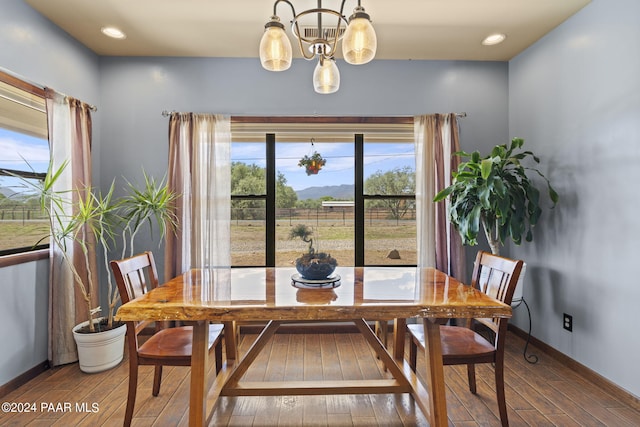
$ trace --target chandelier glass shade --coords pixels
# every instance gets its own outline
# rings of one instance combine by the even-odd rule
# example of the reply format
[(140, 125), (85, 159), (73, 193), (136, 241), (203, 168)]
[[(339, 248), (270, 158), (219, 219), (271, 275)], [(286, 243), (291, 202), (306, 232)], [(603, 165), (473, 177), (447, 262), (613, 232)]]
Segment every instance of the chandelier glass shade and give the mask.
[(358, 65), (368, 63), (374, 58), (377, 48), (377, 38), (368, 14), (364, 13), (364, 9), (359, 6), (351, 17), (343, 38), (342, 45), (343, 57), (348, 64)]
[[(342, 41), (342, 53), (346, 62), (355, 65), (365, 64), (375, 57), (377, 46), (377, 38), (369, 17), (360, 4), (360, 0), (348, 20), (343, 13), (346, 0), (342, 0), (339, 11), (322, 7), (322, 0), (317, 0), (318, 7), (297, 13), (291, 1), (287, 0), (276, 0), (273, 9), (273, 15), (266, 25), (260, 44), (259, 55), (263, 68), (270, 71), (284, 71), (290, 67), (292, 60), (292, 46), (278, 15), (276, 10), (279, 3), (284, 2), (290, 6), (293, 16), (291, 23), (293, 35), (297, 41), (301, 55), (308, 60), (318, 58), (318, 63), (314, 71), (313, 79), (314, 89), (319, 93), (334, 93), (339, 89), (340, 75), (335, 60), (335, 54), (339, 41)], [(314, 26), (302, 26), (305, 17), (315, 17)]]
[(339, 70), (333, 58), (323, 59), (325, 58), (320, 57), (313, 73), (313, 81), (314, 89), (317, 93), (326, 94), (334, 93), (339, 90), (340, 80), (340, 75)]
[(265, 26), (265, 31), (260, 43), (260, 57), (263, 68), (270, 71), (282, 71), (286, 70), (291, 66), (292, 58), (292, 47), (289, 39), (284, 30), (284, 26), (279, 22), (279, 18), (273, 17), (267, 26)]

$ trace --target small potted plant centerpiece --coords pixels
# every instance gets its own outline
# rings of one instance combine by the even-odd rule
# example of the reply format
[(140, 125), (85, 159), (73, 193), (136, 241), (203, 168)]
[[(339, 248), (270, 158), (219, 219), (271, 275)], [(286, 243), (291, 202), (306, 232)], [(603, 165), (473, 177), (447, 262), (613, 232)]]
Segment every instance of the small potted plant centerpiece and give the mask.
[(314, 242), (313, 237), (313, 230), (309, 227), (303, 224), (298, 224), (290, 230), (289, 239), (299, 238), (304, 242), (309, 244), (307, 252), (296, 259), (296, 268), (298, 272), (304, 279), (311, 280), (321, 280), (328, 279), (334, 271), (337, 265), (337, 260), (329, 254), (324, 252), (317, 252), (313, 246)]

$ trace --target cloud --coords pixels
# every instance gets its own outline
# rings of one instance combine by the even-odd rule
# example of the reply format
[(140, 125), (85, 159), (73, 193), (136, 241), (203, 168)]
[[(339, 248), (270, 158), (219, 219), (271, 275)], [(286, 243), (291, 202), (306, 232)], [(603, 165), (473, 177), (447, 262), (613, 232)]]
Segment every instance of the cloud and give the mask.
[(46, 171), (46, 166), (49, 161), (49, 150), (47, 141), (41, 142), (34, 138), (20, 136), (16, 137), (9, 135), (0, 136), (0, 166), (15, 169), (22, 169), (27, 168), (25, 160), (35, 169), (42, 169), (43, 164), (45, 169), (39, 171)]

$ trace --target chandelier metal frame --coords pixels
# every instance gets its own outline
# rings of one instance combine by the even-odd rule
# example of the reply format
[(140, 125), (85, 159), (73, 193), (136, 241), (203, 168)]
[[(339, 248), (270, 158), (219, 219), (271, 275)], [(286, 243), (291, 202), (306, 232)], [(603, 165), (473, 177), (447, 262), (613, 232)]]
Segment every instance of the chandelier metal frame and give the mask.
[[(343, 55), (346, 62), (356, 65), (367, 63), (374, 57), (377, 43), (375, 32), (371, 24), (370, 16), (366, 13), (359, 0), (348, 20), (344, 14), (345, 0), (341, 0), (339, 10), (324, 8), (321, 0), (317, 0), (317, 7), (297, 13), (291, 0), (276, 0), (273, 5), (273, 14), (265, 26), (265, 30), (260, 47), (260, 59), (264, 68), (271, 71), (284, 71), (290, 67), (292, 58), (291, 46), (277, 11), (279, 4), (284, 3), (290, 7), (293, 17), (291, 21), (291, 31), (296, 39), (301, 55), (307, 60), (319, 59), (314, 75), (314, 85), (317, 93), (332, 93), (338, 90), (340, 77), (335, 62), (335, 55), (340, 41), (346, 36), (343, 42)], [(316, 28), (304, 25), (304, 18), (315, 15)], [(325, 25), (325, 23), (334, 19), (335, 25)]]
[[(292, 32), (298, 41), (299, 48), (301, 53), (305, 59), (310, 60), (314, 59), (316, 55), (320, 55), (325, 59), (332, 58), (337, 48), (338, 43), (342, 38), (343, 34), (340, 30), (348, 26), (348, 21), (343, 13), (346, 0), (342, 0), (339, 12), (332, 9), (322, 8), (322, 1), (318, 0), (318, 7), (297, 13), (292, 3), (287, 0), (277, 0), (274, 4), (273, 16), (278, 16), (276, 10), (279, 3), (285, 3), (289, 5), (294, 17), (291, 23), (291, 28)], [(305, 17), (313, 14), (317, 14), (317, 38), (310, 38), (305, 36), (301, 30), (299, 22)], [(338, 18), (335, 26), (328, 29), (323, 26), (323, 15), (328, 15)], [(304, 42), (309, 46), (305, 49)]]

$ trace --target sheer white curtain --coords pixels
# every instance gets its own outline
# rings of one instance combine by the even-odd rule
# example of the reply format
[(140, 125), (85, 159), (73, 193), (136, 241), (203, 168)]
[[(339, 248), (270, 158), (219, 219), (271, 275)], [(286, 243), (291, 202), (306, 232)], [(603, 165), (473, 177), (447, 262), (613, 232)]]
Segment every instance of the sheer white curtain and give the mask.
[(435, 195), (435, 175), (434, 130), (433, 118), (429, 116), (415, 116), (414, 121), (415, 153), (416, 159), (416, 171), (420, 171), (416, 176), (416, 188), (415, 192), (416, 200), (417, 252), (417, 267), (435, 267), (435, 210), (432, 201)]
[(177, 235), (168, 237), (165, 264), (165, 279), (170, 278), (196, 267), (227, 267), (231, 265), (230, 242), (230, 149), (231, 143), (230, 120), (228, 116), (190, 113), (171, 113), (169, 128), (169, 187), (180, 195), (177, 203), (176, 212), (179, 222), (179, 229)]
[[(66, 166), (52, 188), (61, 197), (66, 197), (69, 203), (63, 203), (64, 209), (69, 209), (60, 218), (73, 215), (72, 209), (78, 197), (83, 197), (82, 192), (91, 187), (91, 144), (92, 124), (89, 106), (81, 101), (67, 97), (50, 89), (45, 90), (52, 171), (58, 170), (66, 161)], [(82, 308), (88, 305), (75, 282), (74, 277), (68, 265), (63, 258), (62, 249), (52, 241), (50, 245), (49, 312), (49, 336), (48, 357), (53, 366), (77, 361), (77, 352), (72, 333), (72, 327), (88, 318), (87, 310)], [(75, 244), (68, 244), (66, 250), (69, 259), (73, 260), (77, 273), (86, 279), (88, 274), (81, 249)], [(97, 270), (94, 256), (90, 255), (93, 283), (97, 283)], [(93, 236), (89, 232), (85, 244), (91, 251), (95, 250)], [(97, 306), (98, 295), (91, 293), (92, 289), (88, 289), (92, 307)], [(63, 224), (54, 224), (54, 226), (63, 226)]]
[(414, 125), (416, 160), (416, 170), (421, 172), (416, 178), (416, 198), (418, 267), (434, 267), (464, 281), (464, 251), (458, 234), (448, 219), (445, 203), (434, 204), (433, 199), (438, 192), (451, 184), (451, 171), (456, 170), (460, 161), (458, 156), (453, 156), (453, 153), (460, 150), (457, 118), (455, 113), (415, 116)]

